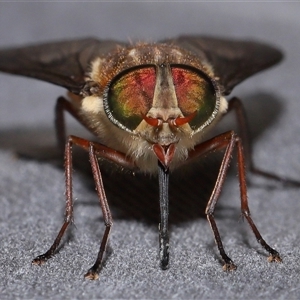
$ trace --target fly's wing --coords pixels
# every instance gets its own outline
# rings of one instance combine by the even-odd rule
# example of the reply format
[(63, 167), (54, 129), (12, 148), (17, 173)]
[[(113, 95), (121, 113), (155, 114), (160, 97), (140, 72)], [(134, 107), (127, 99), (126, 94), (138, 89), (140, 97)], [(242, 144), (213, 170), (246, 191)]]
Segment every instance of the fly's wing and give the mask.
[[(0, 71), (36, 78), (62, 86), (74, 93), (79, 94), (85, 81), (84, 77), (91, 61), (98, 56), (102, 56), (109, 53), (119, 45), (123, 46), (127, 44), (109, 40), (100, 41), (96, 39), (88, 38), (85, 39), (57, 42), (12, 49), (0, 50)], [(243, 80), (252, 75), (275, 64), (282, 58), (281, 52), (274, 48), (264, 44), (248, 41), (236, 41), (196, 36), (182, 36), (176, 39), (162, 41), (188, 50), (211, 64), (214, 70), (215, 76), (219, 77), (219, 81), (223, 88), (224, 94), (229, 94), (234, 87)]]
[(102, 41), (91, 38), (85, 39), (64, 41), (35, 45), (19, 48), (8, 49), (0, 50), (0, 71), (20, 75), (31, 77), (43, 80), (66, 88), (75, 94), (79, 94), (84, 82), (85, 73), (88, 71), (89, 65), (94, 58), (107, 54), (118, 46), (123, 44), (115, 41), (107, 40)]
[(239, 41), (215, 38), (196, 36), (182, 36), (175, 39), (165, 40), (164, 43), (173, 44), (189, 51), (210, 63), (214, 71), (216, 77), (219, 77), (219, 82), (223, 88), (224, 95), (228, 95), (237, 84), (254, 74), (267, 68), (275, 64), (281, 60), (283, 56), (281, 52), (277, 49), (268, 45), (262, 43), (251, 41)]

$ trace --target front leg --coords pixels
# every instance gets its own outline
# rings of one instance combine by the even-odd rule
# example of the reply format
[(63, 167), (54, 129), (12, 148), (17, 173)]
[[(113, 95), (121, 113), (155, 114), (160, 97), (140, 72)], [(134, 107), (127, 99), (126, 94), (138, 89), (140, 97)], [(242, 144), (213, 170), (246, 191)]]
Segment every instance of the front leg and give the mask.
[(73, 136), (70, 136), (66, 142), (65, 151), (65, 194), (66, 198), (65, 217), (64, 222), (54, 242), (47, 252), (35, 258), (32, 263), (36, 265), (41, 265), (54, 255), (59, 245), (62, 238), (73, 219), (73, 207), (72, 184), (72, 146), (74, 144), (88, 151), (97, 193), (99, 198), (101, 208), (103, 215), (105, 227), (105, 231), (101, 241), (98, 255), (95, 263), (86, 274), (85, 277), (93, 280), (98, 278), (104, 253), (106, 248), (110, 231), (112, 224), (112, 219), (103, 184), (100, 169), (98, 163), (97, 157), (101, 157), (109, 160), (117, 164), (134, 170), (135, 166), (134, 163), (122, 153), (114, 150), (98, 143), (91, 142), (81, 138)]
[(225, 151), (214, 188), (206, 208), (207, 218), (214, 234), (215, 240), (221, 256), (225, 263), (223, 267), (224, 270), (232, 270), (236, 269), (236, 266), (226, 253), (224, 249), (218, 229), (215, 221), (214, 214), (215, 207), (219, 198), (226, 176), (235, 146), (237, 149), (237, 156), (239, 179), (240, 186), (241, 206), (242, 215), (246, 218), (257, 240), (270, 254), (269, 261), (275, 261), (280, 262), (281, 260), (279, 253), (268, 245), (262, 237), (251, 217), (248, 205), (246, 176), (245, 167), (245, 159), (241, 139), (232, 131), (222, 134), (196, 146), (194, 150), (190, 152), (189, 159), (204, 155), (210, 152), (225, 149)]

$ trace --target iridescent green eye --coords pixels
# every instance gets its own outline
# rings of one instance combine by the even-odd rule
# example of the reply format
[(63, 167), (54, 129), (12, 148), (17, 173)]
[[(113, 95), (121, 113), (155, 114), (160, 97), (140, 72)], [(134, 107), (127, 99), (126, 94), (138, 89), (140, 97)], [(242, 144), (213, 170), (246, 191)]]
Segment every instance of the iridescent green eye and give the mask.
[(106, 112), (111, 121), (121, 128), (131, 131), (135, 129), (143, 119), (143, 116), (147, 114), (152, 105), (156, 79), (155, 66), (140, 66), (137, 68), (131, 69), (119, 74), (112, 82), (109, 87), (108, 92), (104, 100), (104, 104)]
[[(159, 82), (167, 82), (166, 78), (162, 78), (157, 80), (156, 76), (172, 76), (173, 86), (168, 86), (168, 88), (175, 89), (176, 98), (175, 102), (165, 103), (168, 107), (162, 107), (163, 110), (169, 108), (171, 112), (175, 104), (179, 108), (183, 115), (193, 130), (199, 130), (210, 122), (214, 116), (216, 109), (217, 98), (215, 88), (208, 76), (198, 69), (184, 65), (170, 65), (171, 73), (157, 73), (155, 69), (161, 66), (145, 65), (126, 70), (115, 77), (110, 84), (103, 99), (105, 112), (112, 123), (123, 129), (131, 132), (135, 130), (149, 112), (153, 105), (154, 91), (160, 89)], [(187, 118), (191, 115), (191, 119)]]
[(178, 106), (181, 110), (184, 116), (190, 115), (196, 112), (195, 116), (189, 123), (189, 124), (193, 130), (196, 130), (206, 123), (213, 114), (216, 104), (217, 99), (215, 89), (211, 81), (205, 74), (198, 70), (182, 65), (172, 65), (171, 68), (173, 80), (174, 85), (178, 103)]

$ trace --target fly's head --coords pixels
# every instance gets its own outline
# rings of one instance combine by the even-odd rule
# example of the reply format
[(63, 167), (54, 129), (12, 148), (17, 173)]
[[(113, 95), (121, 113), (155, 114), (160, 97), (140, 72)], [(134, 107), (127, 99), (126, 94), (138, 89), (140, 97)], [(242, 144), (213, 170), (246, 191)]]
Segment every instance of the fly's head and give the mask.
[(174, 168), (185, 160), (188, 156), (188, 151), (201, 141), (204, 130), (212, 125), (227, 108), (227, 101), (221, 96), (219, 87), (208, 64), (180, 49), (162, 44), (154, 45), (141, 45), (127, 49), (119, 49), (117, 53), (106, 59), (99, 59), (94, 62), (90, 78), (97, 85), (96, 94), (84, 98), (82, 102), (82, 114), (105, 145), (125, 153), (132, 158), (140, 169), (149, 172), (156, 171), (158, 159), (167, 168)]

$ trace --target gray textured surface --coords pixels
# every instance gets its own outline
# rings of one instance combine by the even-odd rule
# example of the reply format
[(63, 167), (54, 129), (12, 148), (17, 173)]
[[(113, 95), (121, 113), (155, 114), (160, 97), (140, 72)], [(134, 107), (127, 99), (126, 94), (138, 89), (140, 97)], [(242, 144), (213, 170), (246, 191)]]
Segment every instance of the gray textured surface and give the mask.
[[(0, 228), (0, 299), (46, 298), (57, 299), (129, 298), (168, 299), (265, 298), (270, 299), (299, 298), (300, 291), (299, 264), (299, 216), (300, 210), (299, 189), (278, 187), (272, 182), (250, 176), (254, 184), (249, 189), (249, 198), (252, 214), (267, 241), (282, 254), (283, 264), (268, 264), (266, 253), (260, 248), (245, 222), (240, 221), (238, 183), (233, 171), (228, 178), (216, 216), (226, 250), (238, 266), (237, 272), (223, 273), (211, 231), (202, 213), (206, 195), (207, 173), (211, 172), (208, 163), (173, 184), (171, 195), (171, 265), (169, 270), (161, 271), (158, 266), (157, 207), (155, 179), (140, 176), (134, 177), (107, 172), (105, 179), (115, 220), (110, 245), (110, 254), (104, 265), (99, 281), (91, 282), (83, 279), (83, 275), (93, 262), (98, 249), (98, 243), (104, 228), (91, 178), (85, 171), (88, 167), (85, 162), (78, 167), (74, 178), (75, 224), (58, 254), (43, 267), (31, 266), (32, 258), (46, 250), (61, 224), (64, 206), (63, 171), (57, 159), (39, 160), (42, 156), (51, 157), (55, 148), (52, 125), (55, 98), (65, 92), (61, 89), (41, 82), (0, 74)], [(300, 60), (299, 55), (300, 7), (298, 3), (89, 3), (16, 3), (0, 3), (0, 47), (18, 45), (32, 42), (92, 35), (101, 38), (153, 40), (187, 33), (239, 37), (249, 37), (271, 42), (285, 51), (286, 59), (278, 67), (247, 80), (232, 92), (244, 100), (254, 136), (254, 155), (257, 165), (280, 174), (300, 179), (300, 161), (299, 82)], [(84, 161), (87, 157), (79, 152), (78, 157)]]

